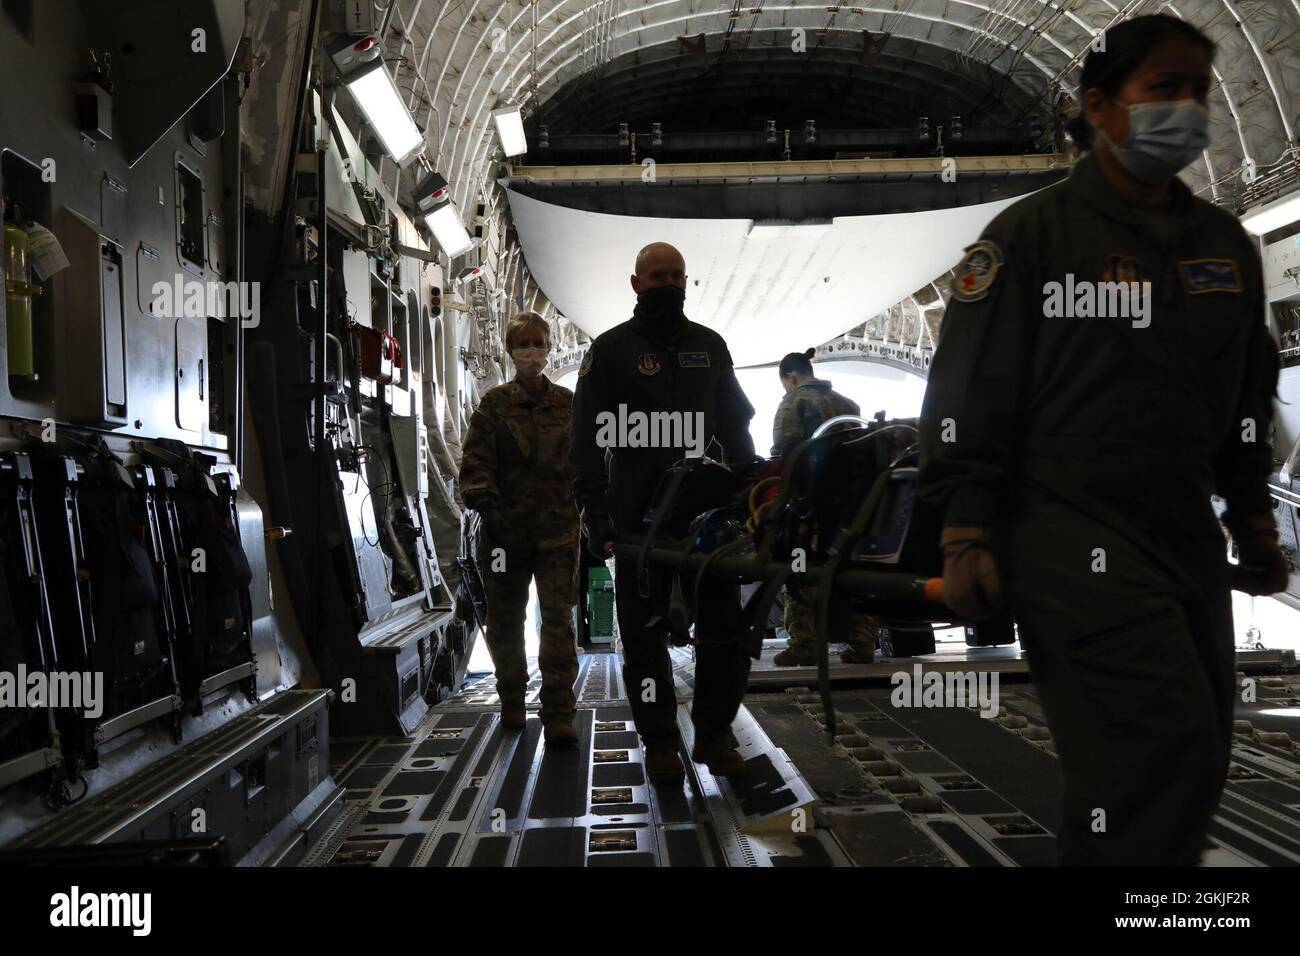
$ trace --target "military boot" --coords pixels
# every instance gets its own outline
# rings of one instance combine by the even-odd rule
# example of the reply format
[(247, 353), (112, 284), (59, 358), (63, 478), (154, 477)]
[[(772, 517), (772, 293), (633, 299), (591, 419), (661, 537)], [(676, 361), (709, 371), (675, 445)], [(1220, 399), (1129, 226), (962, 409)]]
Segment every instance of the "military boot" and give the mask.
[(745, 762), (737, 750), (727, 745), (723, 737), (697, 734), (696, 742), (690, 757), (695, 763), (704, 763), (712, 774), (725, 776), (731, 776), (743, 773)]
[(675, 745), (646, 743), (645, 748), (645, 764), (647, 775), (652, 781), (664, 783), (679, 783), (684, 780), (685, 771)]
[(840, 654), (841, 662), (848, 664), (873, 664), (875, 648), (870, 644), (853, 644), (847, 646)]
[(521, 730), (526, 726), (527, 714), (524, 697), (501, 698), (500, 705), (501, 724), (504, 729), (511, 730)]
[(773, 664), (782, 667), (809, 666), (816, 665), (817, 661), (816, 647), (812, 645), (797, 644), (791, 643), (786, 648), (775, 655), (773, 659)]
[(578, 738), (578, 734), (574, 725), (572, 714), (559, 717), (543, 718), (544, 737), (546, 746), (567, 747), (576, 745)]

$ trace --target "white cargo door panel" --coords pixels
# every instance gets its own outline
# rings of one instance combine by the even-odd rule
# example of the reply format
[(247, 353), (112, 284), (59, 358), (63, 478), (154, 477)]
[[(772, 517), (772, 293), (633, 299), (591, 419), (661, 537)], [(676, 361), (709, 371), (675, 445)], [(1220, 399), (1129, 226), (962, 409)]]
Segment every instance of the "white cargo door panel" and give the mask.
[(176, 394), (176, 425), (183, 430), (197, 432), (201, 430), (204, 421), (207, 384), (205, 378), (206, 331), (204, 320), (195, 318), (181, 318), (176, 321), (176, 359), (175, 372)]

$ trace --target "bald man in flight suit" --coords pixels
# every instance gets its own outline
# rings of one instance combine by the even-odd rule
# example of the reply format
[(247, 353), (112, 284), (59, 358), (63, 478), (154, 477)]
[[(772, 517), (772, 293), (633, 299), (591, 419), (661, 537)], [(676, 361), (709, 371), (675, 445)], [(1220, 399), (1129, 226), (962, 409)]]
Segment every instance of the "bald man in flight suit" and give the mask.
[[(632, 318), (597, 337), (586, 352), (575, 391), (571, 457), (575, 470), (574, 494), (589, 536), (589, 550), (602, 561), (611, 553), (614, 536), (637, 536), (661, 473), (685, 456), (684, 448), (604, 447), (598, 440), (600, 414), (671, 412), (703, 417), (702, 449), (717, 441), (727, 461), (751, 460), (755, 450), (748, 429), (754, 410), (739, 386), (725, 341), (713, 330), (688, 320), (683, 311), (686, 283), (685, 263), (680, 251), (665, 243), (654, 243), (639, 251), (631, 284), (638, 298)], [(624, 682), (638, 730), (645, 746), (647, 771), (653, 780), (679, 782), (685, 774), (677, 750), (676, 704), (666, 622), (656, 614), (665, 605), (671, 575), (651, 568), (649, 600), (639, 592), (634, 559), (615, 558), (617, 609), (624, 661)], [(739, 773), (744, 762), (726, 738), (748, 681), (749, 659), (739, 640), (739, 598), (736, 586), (702, 583), (695, 623), (696, 663), (692, 721), (696, 732), (692, 758), (716, 773)]]

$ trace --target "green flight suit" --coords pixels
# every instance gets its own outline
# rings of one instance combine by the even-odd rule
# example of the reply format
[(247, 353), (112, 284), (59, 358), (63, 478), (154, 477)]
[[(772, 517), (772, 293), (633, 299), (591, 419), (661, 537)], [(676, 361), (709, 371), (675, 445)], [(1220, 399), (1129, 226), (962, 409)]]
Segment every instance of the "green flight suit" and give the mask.
[[(1061, 762), (1065, 786), (1058, 844), (1062, 864), (1186, 865), (1197, 861), (1226, 775), (1235, 689), (1233, 633), (1225, 541), (1209, 499), (1218, 492), (1237, 516), (1269, 512), (1270, 434), (1279, 358), (1266, 325), (1261, 268), (1256, 246), (1230, 214), (1195, 197), (1176, 180), (1170, 205), (1159, 217), (1123, 197), (1088, 155), (1064, 181), (1022, 200), (996, 218), (958, 267), (922, 413), (922, 495), (946, 515), (945, 525), (990, 527), (999, 564)], [(1150, 282), (1148, 297), (1127, 301), (1106, 283)]]

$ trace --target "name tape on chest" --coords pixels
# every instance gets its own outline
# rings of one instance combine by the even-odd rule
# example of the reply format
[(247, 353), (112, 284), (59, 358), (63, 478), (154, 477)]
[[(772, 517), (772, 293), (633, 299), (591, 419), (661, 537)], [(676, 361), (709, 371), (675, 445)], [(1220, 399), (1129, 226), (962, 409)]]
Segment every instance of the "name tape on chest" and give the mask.
[(1178, 265), (1184, 289), (1189, 294), (1195, 295), (1213, 292), (1224, 292), (1239, 293), (1244, 291), (1239, 268), (1235, 260), (1229, 259), (1202, 259), (1200, 260), (1180, 261)]
[(706, 368), (711, 366), (710, 357), (709, 352), (682, 352), (678, 354), (679, 366), (685, 368)]
[(1000, 248), (991, 240), (982, 240), (967, 248), (964, 257), (954, 270), (955, 277), (952, 283), (953, 298), (962, 302), (975, 302), (986, 298), (1004, 261)]

